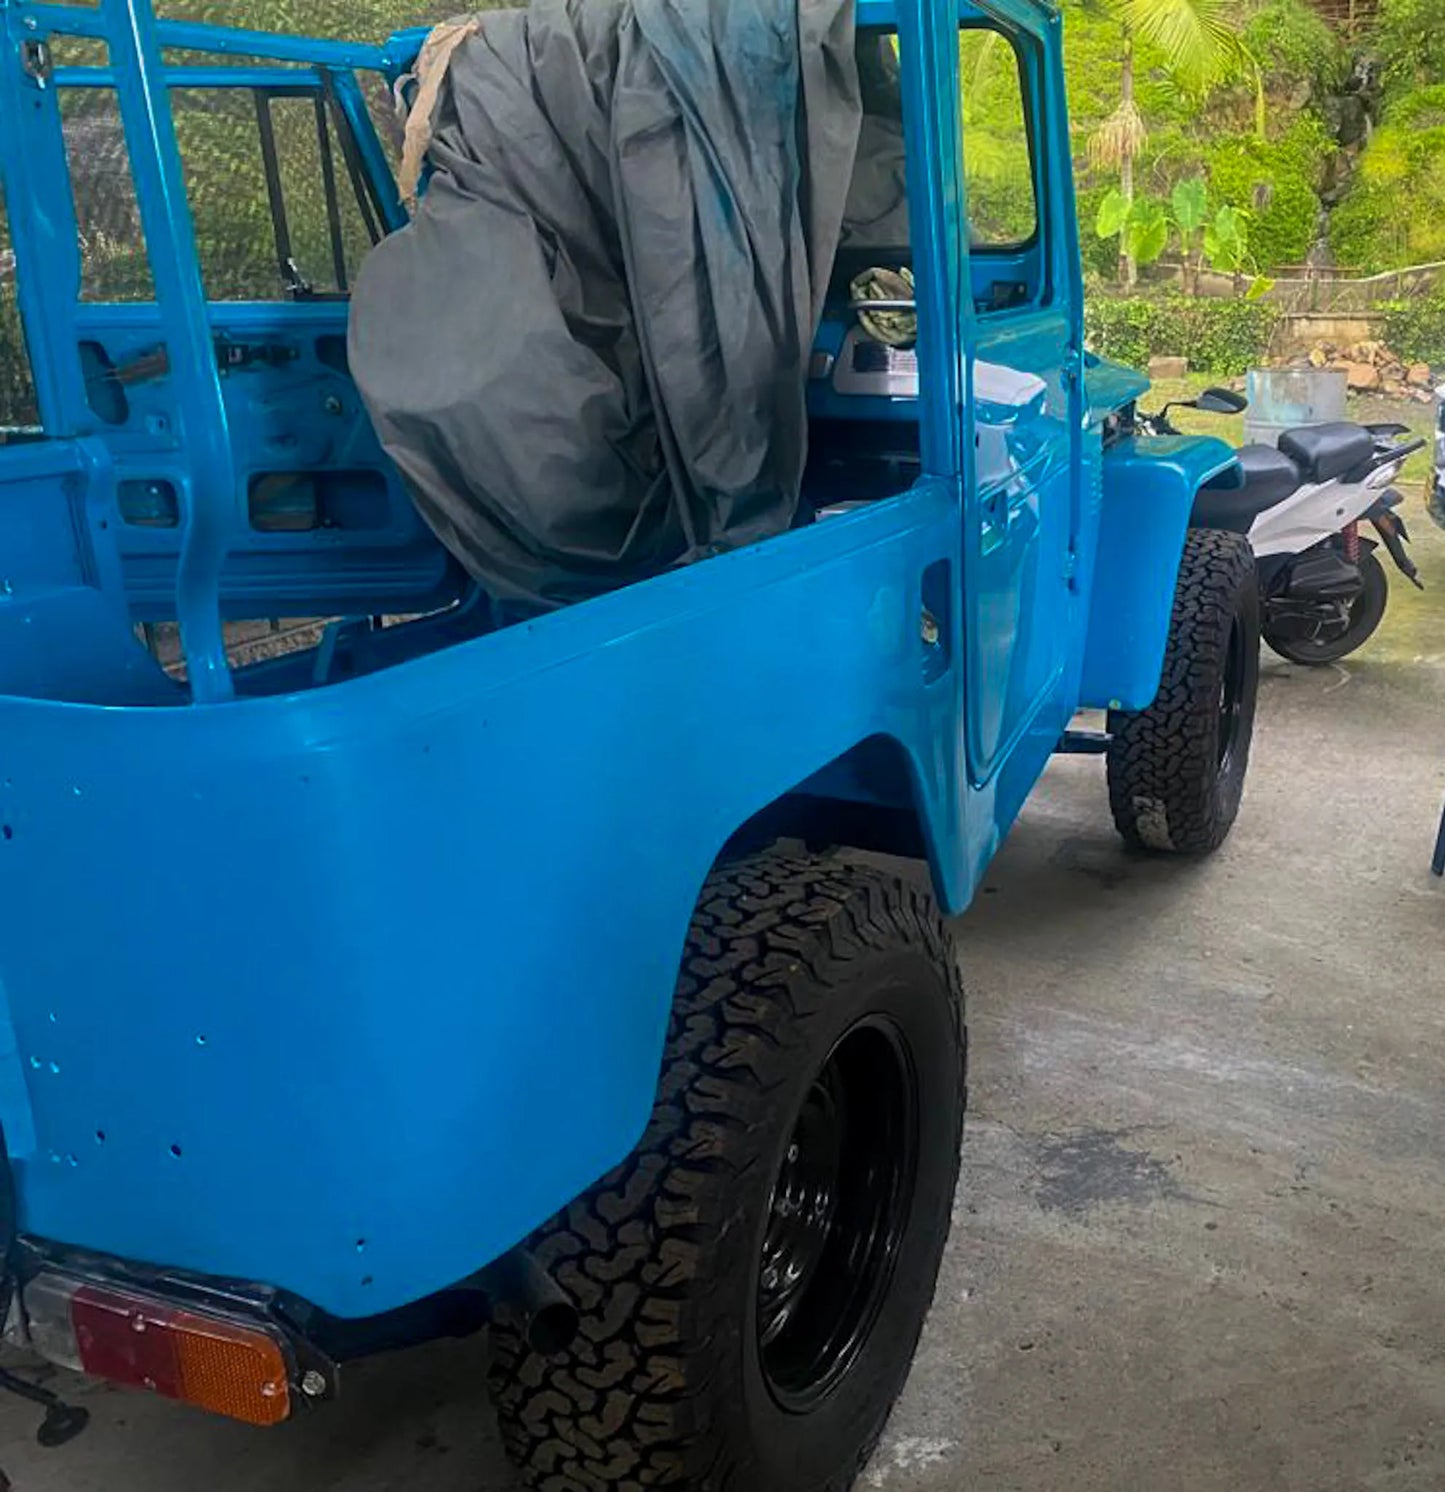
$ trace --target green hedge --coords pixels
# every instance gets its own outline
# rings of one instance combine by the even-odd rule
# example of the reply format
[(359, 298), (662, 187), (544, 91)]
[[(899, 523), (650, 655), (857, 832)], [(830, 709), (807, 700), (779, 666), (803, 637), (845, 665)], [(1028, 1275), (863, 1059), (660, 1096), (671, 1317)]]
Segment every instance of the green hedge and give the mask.
[(1101, 355), (1142, 368), (1155, 355), (1187, 356), (1192, 369), (1216, 376), (1237, 376), (1260, 362), (1268, 350), (1279, 316), (1279, 309), (1270, 302), (1171, 295), (1161, 299), (1097, 297), (1085, 302), (1085, 324), (1089, 346)]
[(1426, 363), (1437, 369), (1445, 367), (1445, 288), (1423, 299), (1389, 302), (1386, 306), (1385, 341), (1395, 355), (1407, 363)]

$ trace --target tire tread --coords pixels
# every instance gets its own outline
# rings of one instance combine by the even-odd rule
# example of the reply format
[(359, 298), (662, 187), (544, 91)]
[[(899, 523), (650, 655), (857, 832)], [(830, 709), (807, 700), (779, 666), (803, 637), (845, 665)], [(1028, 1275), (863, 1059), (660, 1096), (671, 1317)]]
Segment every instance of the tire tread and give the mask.
[[(790, 856), (773, 851), (716, 871), (706, 883), (692, 922), (671, 1016), (657, 1101), (645, 1136), (629, 1159), (536, 1234), (529, 1244), (583, 1313), (582, 1333), (566, 1359), (547, 1361), (532, 1352), (505, 1314), (494, 1327), (490, 1384), (508, 1453), (538, 1492), (633, 1492), (662, 1487), (748, 1492), (715, 1413), (712, 1347), (740, 1324), (708, 1309), (708, 1290), (698, 1288), (718, 1235), (730, 1226), (729, 1200), (756, 1162), (750, 1143), (805, 1026), (858, 958), (905, 941), (948, 970), (955, 1036), (964, 1051), (957, 948), (928, 893), (869, 867), (831, 858)], [(797, 1492), (845, 1492), (881, 1436), (891, 1402), (868, 1429), (856, 1464), (826, 1485)]]
[(1151, 707), (1137, 713), (1115, 712), (1110, 717), (1111, 742), (1107, 762), (1110, 803), (1115, 823), (1125, 842), (1136, 848), (1190, 855), (1209, 854), (1224, 842), (1236, 818), (1249, 747), (1248, 734), (1240, 747), (1237, 785), (1222, 784), (1218, 767), (1218, 695), (1232, 627), (1239, 616), (1251, 624), (1249, 729), (1253, 720), (1253, 689), (1257, 684), (1259, 604), (1255, 559), (1245, 537), (1220, 530), (1198, 529), (1189, 532), (1181, 562), (1160, 688)]

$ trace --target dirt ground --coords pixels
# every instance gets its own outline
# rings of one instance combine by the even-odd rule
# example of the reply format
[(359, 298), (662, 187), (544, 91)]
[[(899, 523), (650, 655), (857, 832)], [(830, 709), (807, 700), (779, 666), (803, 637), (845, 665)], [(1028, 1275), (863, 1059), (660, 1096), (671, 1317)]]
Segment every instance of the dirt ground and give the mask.
[[(1050, 771), (962, 927), (974, 1042), (972, 1112), (951, 1245), (916, 1369), (864, 1487), (908, 1492), (1440, 1492), (1445, 1471), (1445, 888), (1425, 871), (1445, 789), (1445, 543), (1412, 495), (1408, 513), (1428, 594), (1394, 583), (1386, 629), (1356, 660), (1317, 672), (1267, 660), (1255, 761), (1244, 815), (1228, 848), (1207, 865), (1173, 865), (1125, 854), (1109, 829), (1098, 763), (1064, 758)], [(32, 1410), (0, 1397), (0, 1465), (18, 1492), (514, 1492), (480, 1388), (484, 1341), (429, 1347), (356, 1370), (339, 1405), (260, 1434), (139, 1396), (64, 1379), (96, 1421), (84, 1438), (57, 1453), (36, 1448)]]

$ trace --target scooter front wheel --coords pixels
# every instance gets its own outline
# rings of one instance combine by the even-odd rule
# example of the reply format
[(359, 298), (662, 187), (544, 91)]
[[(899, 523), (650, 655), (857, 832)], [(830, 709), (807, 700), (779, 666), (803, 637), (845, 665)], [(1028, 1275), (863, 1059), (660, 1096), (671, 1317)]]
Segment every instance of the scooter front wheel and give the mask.
[(1264, 639), (1274, 651), (1287, 660), (1306, 666), (1320, 666), (1335, 662), (1357, 651), (1377, 630), (1384, 616), (1388, 600), (1388, 579), (1375, 553), (1364, 553), (1357, 564), (1364, 584), (1361, 592), (1350, 605), (1347, 622), (1322, 627), (1314, 638), (1281, 635), (1273, 628), (1267, 610), (1263, 628)]

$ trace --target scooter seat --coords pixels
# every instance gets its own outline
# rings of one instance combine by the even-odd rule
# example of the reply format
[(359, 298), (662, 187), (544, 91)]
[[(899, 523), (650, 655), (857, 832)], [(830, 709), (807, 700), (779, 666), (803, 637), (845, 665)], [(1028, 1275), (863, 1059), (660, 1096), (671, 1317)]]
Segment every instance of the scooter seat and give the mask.
[(1325, 483), (1367, 463), (1375, 451), (1375, 439), (1365, 427), (1349, 422), (1335, 422), (1286, 431), (1279, 439), (1279, 449), (1298, 465), (1306, 482)]
[[(1300, 470), (1288, 456), (1268, 445), (1249, 445), (1235, 453), (1244, 478), (1242, 485), (1208, 485), (1198, 492), (1191, 516), (1191, 526), (1247, 533), (1258, 516), (1284, 500), (1299, 488), (1302, 480)], [(1238, 483), (1233, 472), (1220, 480)]]

